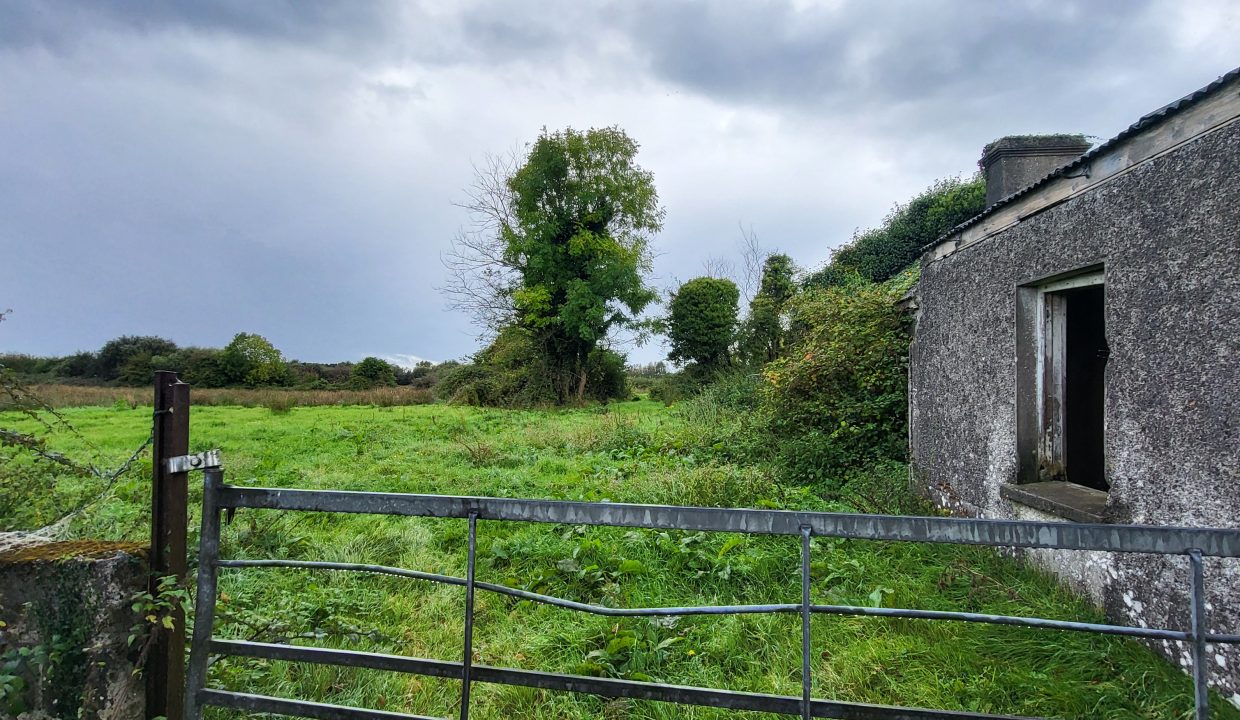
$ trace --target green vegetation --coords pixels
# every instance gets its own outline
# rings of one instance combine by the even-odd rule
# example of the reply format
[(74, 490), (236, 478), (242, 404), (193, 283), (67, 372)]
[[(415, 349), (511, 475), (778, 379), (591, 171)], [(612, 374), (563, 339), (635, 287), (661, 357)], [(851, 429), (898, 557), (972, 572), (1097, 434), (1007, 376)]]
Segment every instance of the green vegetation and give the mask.
[(350, 379), (350, 387), (357, 389), (368, 389), (380, 386), (393, 386), (397, 385), (396, 376), (397, 368), (384, 360), (374, 357), (367, 357), (352, 368)]
[(893, 278), (919, 258), (926, 246), (944, 235), (954, 227), (980, 213), (985, 208), (985, 181), (980, 175), (966, 181), (955, 179), (940, 180), (904, 205), (897, 205), (879, 227), (857, 233), (850, 242), (836, 250), (827, 265), (807, 278), (805, 284), (811, 287), (826, 287), (844, 282), (854, 273), (869, 281), (880, 282)]
[(238, 333), (224, 349), (220, 356), (219, 363), (224, 373), (228, 384), (243, 384), (251, 387), (267, 385), (282, 385), (287, 383), (287, 367), (281, 352), (268, 340), (260, 335), (248, 333)]
[(790, 257), (779, 253), (772, 253), (765, 258), (760, 279), (759, 290), (750, 304), (749, 313), (740, 336), (737, 340), (741, 355), (748, 364), (755, 366), (778, 359), (784, 350), (785, 325), (787, 305), (797, 292), (796, 279), (797, 270)]
[[(746, 428), (727, 442), (735, 458), (777, 466), (784, 480), (799, 483), (836, 483), (849, 472), (885, 460), (902, 461), (906, 456), (908, 343), (911, 320), (897, 304), (918, 279), (914, 263), (925, 246), (984, 208), (984, 181), (978, 177), (966, 182), (955, 179), (939, 181), (906, 204), (895, 208), (879, 227), (856, 234), (851, 242), (836, 250), (827, 265), (801, 279), (790, 257), (774, 252), (763, 257), (759, 286), (742, 323), (727, 337), (711, 338), (727, 357), (738, 360), (732, 374), (702, 373), (700, 361), (652, 382), (650, 396), (669, 404), (707, 390), (711, 383), (723, 383), (722, 392), (741, 403), (732, 409), (747, 419)], [(694, 360), (677, 337), (678, 325), (669, 322), (672, 361)], [(682, 315), (702, 324), (708, 316), (702, 303)]]
[(0, 365), (28, 384), (116, 387), (149, 387), (156, 370), (176, 371), (181, 379), (197, 388), (260, 388), (287, 387), (302, 390), (365, 389), (397, 385), (429, 390), (446, 374), (460, 364), (453, 361), (436, 364), (423, 360), (410, 369), (395, 366), (379, 358), (369, 357), (358, 363), (310, 363), (284, 359), (282, 352), (262, 335), (239, 332), (225, 348), (178, 347), (172, 340), (150, 336), (123, 336), (107, 342), (98, 352), (81, 352), (65, 357), (37, 357), (15, 354), (0, 354)]
[(668, 358), (678, 362), (692, 362), (703, 372), (709, 374), (728, 366), (731, 361), (731, 348), (736, 332), (739, 294), (736, 284), (730, 280), (708, 277), (703, 277), (690, 280), (681, 285), (670, 299), (667, 332), (671, 348)]
[[(52, 411), (17, 376), (146, 384), (153, 369), (180, 369), (191, 383), (250, 387), (195, 393), (216, 406), (196, 405), (192, 427), (194, 449), (222, 448), (231, 483), (269, 486), (902, 514), (934, 512), (908, 491), (905, 437), (909, 318), (896, 305), (918, 276), (911, 266), (924, 246), (980, 210), (984, 191), (980, 180), (939, 182), (837, 251), (825, 267), (803, 279), (787, 255), (752, 252), (749, 277), (762, 276), (742, 322), (737, 284), (713, 277), (690, 280), (673, 293), (665, 323), (678, 373), (661, 363), (630, 369), (608, 343), (613, 329), (649, 329), (638, 317), (651, 302), (649, 238), (664, 218), (650, 174), (634, 164), (637, 144), (617, 128), (543, 133), (522, 156), (488, 160), (465, 206), (475, 221), (449, 255), (450, 296), (488, 331), (492, 341), (470, 361), (399, 369), (378, 358), (332, 365), (291, 362), (263, 337), (240, 332), (224, 350), (179, 347), (158, 337), (121, 337), (95, 352), (60, 358), (0, 357), (6, 403), (0, 413), (0, 525), (11, 528), (57, 527), (79, 537), (145, 538), (149, 511), (149, 459), (139, 473), (111, 473), (149, 432), (150, 408), (130, 390), (107, 406)], [(1039, 716), (1107, 718), (1188, 718), (1190, 680), (1136, 642), (1111, 637), (959, 623), (820, 616), (813, 621), (815, 695), (864, 702)], [(481, 522), (478, 579), (611, 607), (789, 602), (800, 598), (798, 539)], [(800, 626), (794, 615), (612, 620), (482, 594), (478, 601), (474, 660), (486, 664), (794, 695), (799, 692)], [(217, 635), (457, 659), (462, 631), (462, 590), (390, 577), (292, 570), (223, 572)], [(1098, 621), (1101, 614), (1046, 575), (989, 549), (814, 538), (812, 571), (815, 602), (912, 607)], [(465, 521), (360, 517), (244, 511), (224, 530), (225, 555), (361, 562), (464, 574)], [(212, 683), (239, 690), (438, 716), (452, 715), (459, 688), (454, 682), (353, 669), (229, 659), (212, 665)], [(475, 690), (475, 718), (732, 718), (730, 713), (482, 685)], [(104, 388), (56, 388), (57, 405), (110, 402)], [(582, 407), (629, 396), (636, 386), (673, 408), (642, 400)], [(1213, 717), (1240, 718), (1234, 706), (1216, 702)], [(302, 391), (254, 389), (293, 385)]]
[[(847, 474), (847, 483), (784, 484), (764, 465), (735, 460), (732, 440), (747, 430), (730, 403), (745, 402), (746, 388), (725, 382), (670, 410), (649, 401), (563, 411), (503, 411), (453, 406), (296, 408), (279, 416), (264, 408), (198, 407), (192, 418), (193, 447), (222, 447), (230, 483), (277, 486), (829, 510), (893, 511), (916, 509), (900, 492), (908, 470), (895, 461)], [(813, 623), (815, 694), (853, 700), (1072, 718), (1187, 718), (1191, 704), (1189, 678), (1136, 643), (1112, 637), (955, 623), (823, 617)], [(799, 598), (797, 539), (481, 522), (479, 578), (579, 600), (617, 605), (792, 602)], [(799, 625), (796, 616), (702, 618), (655, 622), (591, 617), (480, 593), (475, 639), (478, 662), (787, 694), (799, 692)], [(217, 634), (453, 659), (460, 656), (463, 593), (458, 589), (370, 575), (284, 570), (223, 571)], [(1100, 620), (1098, 613), (1046, 576), (987, 549), (814, 539), (813, 596), (818, 601)], [(225, 528), (223, 547), (231, 557), (282, 557), (375, 563), (458, 574), (465, 570), (465, 521), (242, 511)], [(233, 689), (450, 717), (458, 684), (363, 670), (232, 659), (213, 665), (212, 683)], [(99, 480), (69, 475), (5, 508), (0, 522), (9, 527), (37, 528), (88, 502), (71, 524), (73, 535), (141, 539), (146, 534), (149, 460), (101, 501)], [(474, 715), (479, 718), (734, 717), (729, 713), (484, 685), (475, 688)], [(51, 438), (69, 454), (88, 454), (95, 445), (105, 460), (119, 462), (149, 430), (150, 407), (66, 409), (81, 438), (59, 431)], [(33, 430), (28, 420), (5, 413), (0, 424)], [(1217, 702), (1216, 717), (1240, 717), (1228, 704)]]
[[(475, 230), (458, 237), (446, 262), (453, 277), (446, 291), (456, 307), (469, 311), (478, 323), (496, 336), (495, 344), (475, 357), (471, 385), (489, 384), (492, 390), (516, 389), (520, 397), (486, 395), (485, 404), (581, 403), (589, 397), (623, 396), (624, 385), (589, 389), (601, 377), (606, 383), (623, 359), (608, 353), (606, 342), (614, 329), (639, 327), (638, 316), (657, 296), (645, 283), (653, 262), (648, 237), (661, 228), (663, 215), (651, 174), (634, 163), (639, 145), (618, 128), (591, 129), (581, 133), (571, 128), (554, 133), (544, 130), (525, 155), (506, 164), (492, 162), (476, 179), (474, 193), (465, 206), (471, 211)], [(512, 375), (510, 361), (519, 348), (526, 379), (514, 383), (511, 376), (488, 382), (487, 374)], [(501, 358), (505, 364), (490, 365), (492, 359)]]
[(435, 389), (437, 396), (455, 404), (498, 407), (510, 406), (531, 407), (550, 403), (556, 395), (550, 378), (544, 371), (532, 335), (525, 329), (514, 325), (502, 329), (491, 344), (474, 355), (473, 362), (459, 366), (448, 373)]
[(167, 356), (177, 349), (174, 343), (165, 339), (151, 336), (123, 336), (107, 342), (100, 350), (96, 362), (95, 372), (104, 380), (117, 380), (143, 372), (148, 369), (154, 357)]
[(804, 482), (829, 482), (847, 470), (859, 468), (884, 459), (902, 460), (906, 455), (907, 372), (910, 317), (895, 305), (917, 275), (911, 272), (891, 282), (879, 284), (862, 281), (800, 294), (789, 303), (794, 321), (789, 352), (765, 366), (759, 406), (762, 428), (769, 436), (777, 458), (788, 477)]

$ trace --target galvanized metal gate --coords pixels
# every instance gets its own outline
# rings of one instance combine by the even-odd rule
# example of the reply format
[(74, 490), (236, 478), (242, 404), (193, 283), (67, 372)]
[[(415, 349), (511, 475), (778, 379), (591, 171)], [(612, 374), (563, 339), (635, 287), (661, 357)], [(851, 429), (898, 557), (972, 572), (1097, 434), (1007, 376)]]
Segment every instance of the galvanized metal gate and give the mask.
[[(1191, 646), (1197, 719), (1207, 718), (1207, 643), (1239, 643), (1240, 635), (1208, 633), (1202, 557), (1240, 557), (1240, 530), (1064, 523), (572, 502), (384, 493), (236, 487), (225, 485), (216, 455), (204, 454), (192, 468), (205, 470), (196, 608), (186, 698), (186, 718), (198, 720), (205, 705), (323, 719), (413, 718), (417, 716), (207, 688), (208, 654), (368, 668), (461, 680), (460, 719), (468, 720), (472, 682), (494, 683), (598, 695), (798, 716), (874, 720), (922, 720), (930, 718), (994, 718), (1007, 716), (853, 703), (812, 697), (810, 623), (813, 614), (891, 617), (998, 624), (1186, 642)], [(817, 537), (1182, 555), (1189, 566), (1190, 630), (1159, 629), (973, 613), (812, 604), (810, 592), (810, 538)], [(612, 608), (582, 603), (475, 580), (477, 525), (481, 522), (507, 521), (795, 536), (801, 538), (801, 599), (795, 604), (638, 608)], [(802, 627), (801, 697), (772, 695), (475, 665), (472, 658), (475, 593), (478, 589), (577, 611), (609, 616), (640, 617), (769, 613), (799, 613)], [(378, 573), (464, 587), (464, 654), (460, 662), (333, 649), (212, 638), (219, 569), (268, 567), (321, 569)], [(467, 569), (465, 578), (377, 565), (285, 560), (226, 560), (219, 557), (220, 513), (241, 508), (453, 518), (468, 522)]]

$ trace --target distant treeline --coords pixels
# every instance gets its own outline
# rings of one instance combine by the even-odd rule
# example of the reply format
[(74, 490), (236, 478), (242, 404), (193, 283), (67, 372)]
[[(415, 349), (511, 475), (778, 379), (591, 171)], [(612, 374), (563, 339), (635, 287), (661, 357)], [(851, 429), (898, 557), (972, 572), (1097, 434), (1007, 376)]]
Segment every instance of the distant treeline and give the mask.
[(0, 365), (29, 380), (74, 384), (120, 386), (143, 386), (151, 383), (155, 371), (162, 370), (176, 371), (185, 382), (199, 388), (286, 387), (307, 390), (351, 389), (360, 390), (396, 385), (432, 389), (444, 373), (460, 365), (452, 361), (436, 364), (424, 360), (412, 368), (398, 366), (376, 357), (368, 357), (359, 362), (313, 363), (286, 359), (270, 341), (258, 334), (238, 333), (225, 348), (180, 347), (173, 341), (155, 336), (124, 336), (108, 341), (98, 351), (77, 353), (61, 357), (41, 357), (19, 354), (0, 354)]

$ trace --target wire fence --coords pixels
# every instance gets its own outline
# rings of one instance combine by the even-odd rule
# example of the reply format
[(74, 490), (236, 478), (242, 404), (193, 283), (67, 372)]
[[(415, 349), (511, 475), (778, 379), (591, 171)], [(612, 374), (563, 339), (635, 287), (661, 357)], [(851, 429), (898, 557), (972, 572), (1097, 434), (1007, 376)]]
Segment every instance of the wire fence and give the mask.
[[(97, 480), (101, 485), (54, 521), (34, 531), (15, 531), (21, 534), (53, 539), (65, 533), (71, 521), (92, 506), (111, 496), (117, 482), (133, 468), (152, 446), (154, 439), (153, 429), (119, 465), (109, 468), (100, 459), (104, 453), (49, 402), (0, 363), (0, 409), (13, 411), (39, 428), (38, 432), (25, 432), (12, 427), (0, 427), (0, 448), (10, 452), (0, 453), (0, 469), (22, 456), (51, 466), (59, 473)], [(87, 462), (51, 448), (50, 437), (62, 432), (68, 434), (77, 442), (85, 446), (94, 457)]]

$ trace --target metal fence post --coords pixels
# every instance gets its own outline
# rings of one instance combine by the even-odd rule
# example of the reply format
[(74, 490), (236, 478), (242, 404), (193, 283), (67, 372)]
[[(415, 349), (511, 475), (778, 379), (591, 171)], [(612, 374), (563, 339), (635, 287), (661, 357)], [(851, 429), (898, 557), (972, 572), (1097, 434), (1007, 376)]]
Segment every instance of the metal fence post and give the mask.
[[(149, 592), (156, 594), (160, 577), (172, 575), (183, 585), (186, 576), (187, 480), (185, 472), (169, 473), (165, 463), (168, 458), (187, 454), (189, 442), (189, 386), (179, 380), (174, 372), (160, 371), (155, 375), (152, 466), (152, 506)], [(185, 679), (184, 655), (185, 645), (185, 613), (179, 608), (174, 611), (174, 628), (170, 631), (156, 631), (146, 665), (146, 718), (164, 717), (168, 720), (182, 720)]]
[(464, 637), (464, 654), (462, 666), (462, 682), (460, 720), (468, 720), (471, 684), (473, 644), (472, 640), (473, 632), (475, 595), (476, 533), (478, 512), (470, 512), (468, 519), (468, 548), (466, 586), (466, 599)]
[(802, 549), (801, 558), (802, 592), (801, 612), (802, 628), (802, 720), (810, 720), (812, 716), (812, 679), (810, 654), (811, 644), (811, 566), (810, 558), (811, 546), (811, 527), (802, 525), (801, 530)]
[(1195, 699), (1195, 717), (1199, 720), (1208, 720), (1208, 673), (1206, 639), (1207, 630), (1204, 581), (1204, 570), (1201, 550), (1189, 550), (1191, 591), (1190, 608), (1190, 619), (1192, 627), (1192, 650)]
[(216, 494), (223, 481), (223, 471), (218, 468), (207, 468), (204, 473), (204, 488), (201, 525), (198, 575), (195, 603), (195, 624), (193, 632), (191, 663), (189, 670), (188, 687), (184, 702), (184, 720), (198, 720), (201, 716), (197, 693), (205, 687), (208, 664), (208, 653), (212, 634), (217, 591), (217, 568), (220, 534), (220, 513)]

